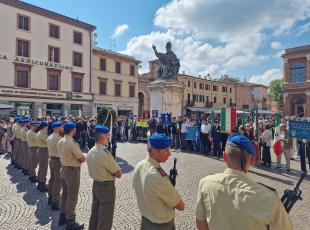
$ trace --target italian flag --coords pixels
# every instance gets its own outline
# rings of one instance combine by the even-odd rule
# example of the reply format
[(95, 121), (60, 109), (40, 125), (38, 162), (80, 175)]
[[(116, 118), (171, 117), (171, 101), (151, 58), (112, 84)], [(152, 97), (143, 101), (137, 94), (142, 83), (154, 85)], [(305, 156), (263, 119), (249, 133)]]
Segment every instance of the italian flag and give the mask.
[(276, 114), (275, 127), (274, 138), (273, 149), (276, 156), (280, 156), (282, 153), (281, 143), (280, 132), (280, 118), (279, 114)]
[(232, 129), (232, 128), (236, 127), (236, 118), (237, 120), (236, 112), (236, 108), (222, 108), (221, 111), (221, 128), (220, 126), (221, 132), (225, 132), (230, 133)]

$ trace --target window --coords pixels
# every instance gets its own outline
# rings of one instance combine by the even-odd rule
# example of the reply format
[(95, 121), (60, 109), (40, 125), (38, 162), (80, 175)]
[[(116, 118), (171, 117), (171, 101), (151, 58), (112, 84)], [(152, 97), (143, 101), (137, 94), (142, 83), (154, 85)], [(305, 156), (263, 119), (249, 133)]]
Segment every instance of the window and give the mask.
[(213, 91), (218, 91), (218, 86), (214, 85), (213, 86)]
[(205, 90), (209, 90), (209, 85), (207, 84), (205, 84)]
[(115, 63), (115, 72), (117, 73), (121, 73), (121, 63), (117, 61)]
[(202, 95), (202, 101), (205, 102), (205, 97), (206, 96)]
[(209, 96), (206, 96), (206, 102), (209, 103)]
[(26, 31), (30, 31), (30, 18), (27, 16), (22, 15), (18, 15), (18, 29), (24, 30)]
[(190, 87), (190, 84), (191, 86), (189, 79), (188, 81), (188, 87)]
[(73, 65), (75, 66), (82, 67), (83, 65), (83, 60), (82, 62), (83, 57), (82, 53), (77, 52), (73, 52)]
[(60, 63), (60, 48), (49, 46), (49, 55), (48, 60), (51, 62)]
[(130, 65), (130, 74), (131, 76), (135, 76), (135, 66), (134, 65)]
[(196, 94), (193, 94), (193, 100), (195, 103), (196, 99)]
[(204, 89), (204, 84), (202, 83), (199, 84), (199, 89), (203, 89), (202, 90)]
[(100, 58), (100, 70), (105, 71), (106, 71), (106, 59), (102, 58)]
[(53, 38), (59, 39), (60, 37), (60, 30), (59, 26), (52, 24), (50, 24), (49, 27), (49, 36)]
[(226, 104), (226, 97), (223, 97), (223, 104)]
[(29, 88), (29, 73), (28, 71), (18, 70), (17, 69), (17, 73), (16, 86), (18, 87)]
[(227, 92), (227, 87), (226, 86), (222, 86), (222, 92)]
[(217, 103), (217, 97), (214, 97), (214, 101), (212, 102)]
[(102, 95), (106, 95), (107, 82), (105, 81), (100, 81), (99, 84), (99, 93)]
[(121, 83), (115, 83), (115, 96), (121, 96)]
[(306, 68), (305, 63), (301, 62), (295, 62), (290, 65), (290, 82), (293, 83), (305, 82), (306, 78)]
[(25, 40), (22, 40), (18, 39), (17, 42), (17, 56), (28, 57), (30, 56), (30, 42)]
[(55, 73), (50, 73), (52, 74), (48, 74), (48, 90), (56, 90), (56, 91), (60, 89), (59, 84), (60, 86), (60, 78), (59, 74)]
[(199, 102), (202, 102), (202, 95), (199, 95)]
[(188, 93), (187, 97), (187, 101), (190, 102), (190, 94)]
[(229, 91), (229, 93), (232, 93), (232, 88), (230, 86)]
[(229, 102), (231, 106), (232, 103), (232, 98), (229, 98)]
[(196, 82), (194, 82), (194, 88), (196, 88)]
[(82, 37), (82, 33), (81, 32), (73, 31), (73, 42), (76, 44), (80, 44), (81, 46), (83, 42), (82, 39), (83, 41)]
[(129, 85), (129, 97), (135, 97), (135, 85)]
[(81, 74), (73, 73), (72, 76), (72, 91), (75, 92), (82, 92), (83, 79), (83, 75)]

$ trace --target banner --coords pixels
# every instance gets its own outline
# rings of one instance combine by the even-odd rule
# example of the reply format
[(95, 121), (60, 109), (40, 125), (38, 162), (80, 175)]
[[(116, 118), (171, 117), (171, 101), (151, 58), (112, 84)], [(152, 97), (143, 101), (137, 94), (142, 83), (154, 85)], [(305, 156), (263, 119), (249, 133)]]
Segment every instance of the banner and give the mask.
[(163, 126), (164, 125), (171, 125), (171, 113), (163, 113), (162, 115), (161, 113), (161, 118)]
[(289, 120), (288, 125), (288, 137), (290, 138), (303, 139), (310, 140), (310, 120), (303, 119), (305, 120)]
[(197, 128), (195, 127), (187, 127), (187, 131), (185, 135), (185, 140), (189, 140), (196, 141), (196, 136)]
[(236, 112), (236, 108), (222, 108), (221, 111), (221, 119), (220, 117), (221, 123), (221, 127), (220, 125), (221, 132), (231, 133), (232, 128), (236, 127), (237, 119)]

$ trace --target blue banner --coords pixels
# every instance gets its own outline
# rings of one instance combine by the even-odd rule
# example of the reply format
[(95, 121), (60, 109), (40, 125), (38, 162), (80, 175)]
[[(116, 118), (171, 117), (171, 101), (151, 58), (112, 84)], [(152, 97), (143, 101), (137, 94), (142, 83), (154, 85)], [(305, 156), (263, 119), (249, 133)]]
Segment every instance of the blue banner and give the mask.
[(164, 125), (171, 125), (172, 120), (171, 119), (171, 113), (163, 113), (162, 115), (161, 113), (161, 118), (163, 126)]
[(288, 127), (288, 137), (290, 138), (305, 139), (310, 140), (310, 120), (289, 120)]
[(187, 131), (185, 135), (185, 139), (188, 140), (196, 141), (196, 137), (197, 129), (196, 127), (187, 127)]

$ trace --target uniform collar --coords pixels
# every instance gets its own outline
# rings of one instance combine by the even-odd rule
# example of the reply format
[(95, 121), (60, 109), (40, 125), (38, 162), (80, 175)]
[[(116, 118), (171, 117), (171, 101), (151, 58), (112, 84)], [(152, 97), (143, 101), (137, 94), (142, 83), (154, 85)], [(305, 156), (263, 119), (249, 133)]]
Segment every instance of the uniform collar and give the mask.
[(98, 143), (95, 143), (95, 146), (100, 149), (106, 149), (106, 146)]
[(59, 133), (55, 132), (53, 132), (53, 134), (59, 137), (61, 136)]
[(152, 158), (149, 156), (147, 157), (147, 161), (149, 161), (152, 165), (159, 166), (160, 168), (160, 164)]
[(240, 177), (247, 177), (247, 174), (239, 170), (232, 169), (230, 168), (226, 168), (224, 172), (224, 174), (229, 174), (236, 175)]
[(71, 136), (67, 135), (65, 135), (65, 138), (70, 140), (74, 140), (73, 139)]

